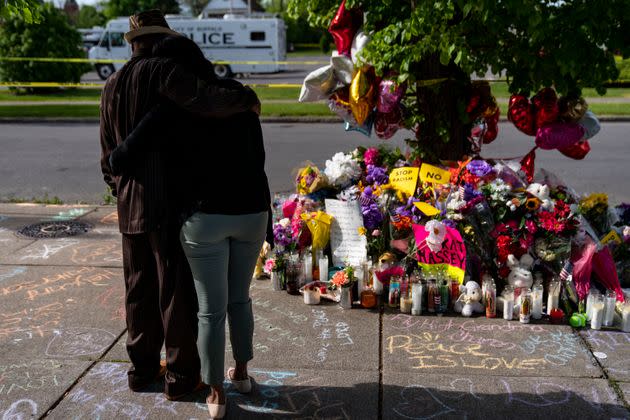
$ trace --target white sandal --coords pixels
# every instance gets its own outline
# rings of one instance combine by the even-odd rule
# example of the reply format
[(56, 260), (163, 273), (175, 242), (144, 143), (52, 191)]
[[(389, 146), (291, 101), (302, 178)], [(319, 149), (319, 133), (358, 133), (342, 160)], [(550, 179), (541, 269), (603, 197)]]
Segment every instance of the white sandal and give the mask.
[(235, 368), (229, 368), (227, 374), (227, 375), (233, 385), (239, 393), (243, 394), (247, 394), (251, 392), (252, 386), (251, 377), (248, 376), (248, 378), (244, 380), (238, 380), (232, 379)]

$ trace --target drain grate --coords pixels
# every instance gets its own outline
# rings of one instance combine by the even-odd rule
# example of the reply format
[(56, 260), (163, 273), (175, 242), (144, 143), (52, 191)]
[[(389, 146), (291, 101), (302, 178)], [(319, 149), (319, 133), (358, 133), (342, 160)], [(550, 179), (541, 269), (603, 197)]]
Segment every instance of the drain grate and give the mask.
[(92, 225), (85, 223), (74, 221), (52, 221), (48, 222), (44, 222), (28, 225), (21, 228), (16, 232), (20, 235), (33, 238), (59, 238), (79, 235), (88, 232), (92, 227)]

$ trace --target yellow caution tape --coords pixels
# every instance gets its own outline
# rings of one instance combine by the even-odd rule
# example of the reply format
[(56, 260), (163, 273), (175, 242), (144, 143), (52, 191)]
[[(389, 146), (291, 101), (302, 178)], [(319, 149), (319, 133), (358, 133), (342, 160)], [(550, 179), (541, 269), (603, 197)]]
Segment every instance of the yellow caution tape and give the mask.
[[(21, 62), (27, 61), (30, 62), (57, 62), (80, 63), (125, 63), (129, 60), (123, 59), (101, 59), (79, 58), (59, 58), (37, 57), (0, 57), (0, 61)], [(330, 63), (327, 61), (213, 61), (214, 64), (226, 64), (230, 65), (241, 64), (267, 64), (290, 65), (294, 65), (305, 64), (309, 65), (328, 64)]]
[[(76, 83), (43, 82), (0, 82), (0, 87), (19, 87), (42, 88), (64, 87), (69, 88), (103, 88), (104, 83), (87, 83), (89, 82)], [(247, 86), (254, 87), (281, 88), (296, 88), (301, 87), (301, 84), (247, 84)]]

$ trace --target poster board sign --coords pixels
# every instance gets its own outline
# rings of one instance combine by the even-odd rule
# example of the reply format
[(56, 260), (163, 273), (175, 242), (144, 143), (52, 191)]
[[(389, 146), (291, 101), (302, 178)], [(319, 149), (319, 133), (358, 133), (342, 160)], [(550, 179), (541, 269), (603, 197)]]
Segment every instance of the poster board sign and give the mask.
[(450, 171), (442, 169), (438, 167), (429, 164), (423, 163), (420, 169), (420, 177), (421, 181), (425, 182), (441, 184), (448, 184), (450, 181)]
[(458, 230), (454, 228), (446, 227), (446, 232), (441, 250), (434, 252), (426, 245), (426, 239), (429, 235), (424, 225), (418, 225), (414, 224), (413, 228), (418, 250), (417, 254), (419, 265), (424, 269), (442, 268), (452, 277), (463, 283), (466, 266), (466, 250), (464, 242)]
[(397, 190), (402, 192), (407, 195), (411, 196), (415, 193), (418, 177), (419, 172), (419, 168), (415, 167), (400, 167), (392, 170), (389, 176), (389, 183)]
[(333, 265), (337, 266), (341, 266), (345, 264), (356, 266), (367, 260), (367, 241), (366, 236), (359, 233), (359, 228), (363, 227), (363, 219), (359, 202), (355, 201), (346, 202), (332, 199), (325, 199), (326, 213), (333, 217), (330, 234)]

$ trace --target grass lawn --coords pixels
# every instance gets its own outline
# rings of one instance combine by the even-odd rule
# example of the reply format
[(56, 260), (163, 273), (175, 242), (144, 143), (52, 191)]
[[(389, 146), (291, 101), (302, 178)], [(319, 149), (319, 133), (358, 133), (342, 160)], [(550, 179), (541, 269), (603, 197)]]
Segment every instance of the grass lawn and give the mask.
[[(600, 97), (605, 98), (626, 97), (630, 97), (630, 88), (608, 88), (606, 95), (600, 96), (594, 89), (590, 88), (584, 88), (583, 91), (583, 95), (586, 99), (591, 98)], [(492, 93), (495, 97), (500, 98), (504, 97), (508, 98), (510, 95), (507, 84), (506, 82), (495, 82), (491, 84)]]
[[(0, 106), (0, 118), (14, 118), (27, 117), (31, 118), (42, 117), (88, 117), (98, 118), (99, 114), (99, 107), (96, 105), (35, 105), (31, 106)], [(291, 103), (273, 103), (263, 104), (262, 108), (263, 116), (333, 116), (326, 104), (322, 103), (295, 104)]]
[(56, 100), (73, 101), (79, 101), (100, 100), (101, 90), (96, 88), (94, 89), (75, 89), (51, 90), (50, 93), (38, 94), (13, 93), (8, 90), (0, 90), (0, 101), (31, 101), (36, 102)]

